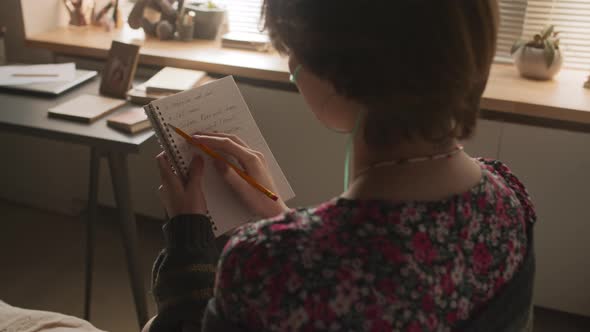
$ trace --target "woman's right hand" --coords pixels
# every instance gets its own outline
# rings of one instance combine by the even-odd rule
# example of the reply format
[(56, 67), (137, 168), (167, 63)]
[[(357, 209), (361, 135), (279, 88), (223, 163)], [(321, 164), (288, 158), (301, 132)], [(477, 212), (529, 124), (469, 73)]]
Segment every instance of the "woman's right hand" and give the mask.
[[(260, 152), (251, 149), (248, 145), (235, 135), (216, 133), (200, 133), (193, 136), (197, 141), (209, 147), (214, 150), (231, 156), (235, 158), (246, 173), (253, 178), (260, 184), (271, 191), (277, 194), (276, 188), (267, 166), (264, 155)], [(218, 160), (214, 160), (215, 167), (253, 213), (262, 218), (270, 218), (287, 211), (288, 207), (280, 198), (276, 201), (269, 199), (269, 197), (253, 187), (236, 173), (235, 171), (226, 164)]]

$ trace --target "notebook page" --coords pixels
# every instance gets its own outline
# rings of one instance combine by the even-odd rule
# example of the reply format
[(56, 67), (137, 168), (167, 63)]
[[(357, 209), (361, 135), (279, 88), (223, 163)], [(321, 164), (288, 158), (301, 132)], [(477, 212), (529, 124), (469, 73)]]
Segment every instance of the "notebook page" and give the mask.
[[(229, 76), (172, 96), (156, 100), (151, 103), (160, 112), (164, 122), (163, 127), (168, 123), (178, 127), (188, 133), (217, 131), (236, 135), (252, 148), (263, 153), (277, 189), (279, 197), (285, 201), (294, 197), (294, 193), (262, 135), (238, 89), (233, 77)], [(210, 214), (215, 225), (214, 230), (216, 237), (238, 226), (255, 218), (219, 174), (214, 167), (212, 159), (198, 149), (189, 144), (174, 132), (170, 131), (178, 152), (185, 164), (180, 163), (181, 172), (185, 174), (190, 161), (195, 153), (203, 156), (205, 160), (205, 174), (203, 180), (203, 186)]]

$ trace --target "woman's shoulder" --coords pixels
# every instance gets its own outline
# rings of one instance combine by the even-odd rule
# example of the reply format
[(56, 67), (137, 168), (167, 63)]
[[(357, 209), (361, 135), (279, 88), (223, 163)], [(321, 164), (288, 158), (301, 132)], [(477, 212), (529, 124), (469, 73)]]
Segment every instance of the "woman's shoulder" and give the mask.
[(242, 249), (261, 247), (269, 248), (275, 245), (280, 245), (284, 246), (305, 236), (313, 227), (313, 223), (320, 220), (316, 212), (333, 203), (330, 201), (317, 206), (292, 209), (286, 212), (272, 218), (264, 219), (246, 224), (235, 229), (225, 247), (224, 252), (237, 248)]
[(247, 317), (246, 313), (240, 311), (244, 309), (239, 303), (243, 300), (267, 291), (275, 285), (283, 283), (283, 277), (293, 272), (293, 268), (296, 264), (297, 257), (293, 256), (294, 249), (303, 247), (309, 238), (308, 233), (314, 218), (311, 208), (300, 208), (291, 210), (276, 217), (246, 224), (236, 229), (226, 244), (220, 256), (216, 279), (216, 297), (225, 312), (231, 312), (240, 317)]
[(477, 158), (477, 160), (482, 166), (485, 173), (484, 175), (494, 187), (503, 189), (516, 197), (525, 211), (527, 218), (530, 222), (536, 221), (536, 215), (531, 197), (523, 183), (509, 167), (504, 163), (498, 160), (485, 158)]

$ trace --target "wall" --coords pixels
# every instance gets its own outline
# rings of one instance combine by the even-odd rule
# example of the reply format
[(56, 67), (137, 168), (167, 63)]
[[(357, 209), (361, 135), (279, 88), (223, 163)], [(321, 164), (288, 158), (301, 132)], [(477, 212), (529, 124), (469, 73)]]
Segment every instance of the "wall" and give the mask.
[(61, 0), (0, 0), (0, 24), (8, 28), (5, 42), (8, 60), (12, 62), (33, 63), (39, 63), (51, 61), (52, 58), (50, 52), (43, 50), (37, 50), (27, 49), (24, 44), (25, 28), (25, 24), (23, 20), (23, 11), (32, 14), (26, 17), (34, 18), (41, 17), (42, 19), (35, 20), (31, 19), (28, 20), (30, 33), (40, 32), (44, 28), (59, 24), (64, 18), (60, 16), (59, 11), (61, 7)]
[(68, 19), (68, 15), (62, 0), (21, 0), (20, 3), (21, 4), (22, 16), (24, 20), (25, 33), (29, 36), (53, 29), (57, 26), (63, 26), (67, 25)]
[(590, 316), (590, 266), (588, 256), (590, 245), (588, 238), (590, 234), (590, 211), (587, 204), (590, 197), (590, 156), (587, 151), (590, 144), (590, 135), (514, 124), (504, 124), (500, 156), (526, 185), (535, 205), (538, 218), (535, 231), (536, 238), (537, 268), (535, 287), (535, 302), (547, 307)]

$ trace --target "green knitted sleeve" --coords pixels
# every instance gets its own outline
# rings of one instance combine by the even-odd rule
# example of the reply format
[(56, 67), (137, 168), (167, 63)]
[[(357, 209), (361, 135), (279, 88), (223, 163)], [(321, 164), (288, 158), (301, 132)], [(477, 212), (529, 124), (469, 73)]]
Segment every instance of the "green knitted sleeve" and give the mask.
[(158, 313), (150, 328), (150, 332), (179, 331), (184, 327), (193, 325), (197, 332), (200, 328), (201, 317), (208, 301), (212, 297), (217, 263), (219, 256), (211, 226), (210, 219), (204, 215), (181, 215), (173, 218), (163, 226), (166, 243), (166, 248), (161, 251), (153, 266), (152, 273), (152, 290)]

